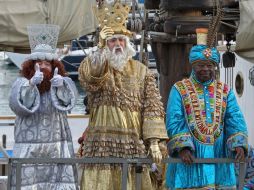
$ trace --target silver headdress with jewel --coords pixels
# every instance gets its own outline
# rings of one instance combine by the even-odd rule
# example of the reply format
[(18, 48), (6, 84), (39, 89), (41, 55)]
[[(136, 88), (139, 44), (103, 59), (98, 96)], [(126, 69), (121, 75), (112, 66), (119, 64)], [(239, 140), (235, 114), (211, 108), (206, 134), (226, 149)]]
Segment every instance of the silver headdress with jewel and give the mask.
[(58, 38), (60, 28), (58, 25), (40, 24), (32, 24), (34, 25), (30, 25), (27, 27), (28, 33), (30, 46), (31, 50), (31, 54), (25, 59), (30, 60), (38, 60), (38, 59), (42, 60), (46, 60), (50, 61), (59, 59), (58, 58), (58, 56), (56, 52), (56, 49)]

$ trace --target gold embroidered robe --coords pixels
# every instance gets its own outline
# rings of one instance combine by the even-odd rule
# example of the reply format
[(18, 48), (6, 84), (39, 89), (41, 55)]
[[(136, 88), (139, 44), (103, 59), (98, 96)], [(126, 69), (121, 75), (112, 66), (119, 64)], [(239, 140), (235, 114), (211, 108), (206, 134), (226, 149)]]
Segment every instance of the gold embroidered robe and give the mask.
[[(89, 125), (85, 132), (85, 137), (82, 146), (82, 155), (85, 157), (108, 157), (131, 158), (144, 158), (148, 154), (146, 145), (149, 138), (167, 139), (164, 121), (164, 112), (158, 89), (156, 87), (155, 79), (146, 66), (140, 62), (130, 59), (124, 68), (123, 72), (119, 72), (111, 67), (106, 63), (104, 68), (100, 74), (92, 75), (96, 72), (96, 68), (91, 67), (91, 61), (87, 57), (81, 64), (79, 68), (79, 79), (81, 84), (88, 94), (90, 117)], [(117, 189), (121, 189), (121, 167), (114, 165), (89, 165), (84, 166), (81, 189), (101, 189), (106, 190)], [(152, 188), (148, 167), (145, 166), (142, 177), (142, 189), (148, 190)], [(135, 168), (129, 166), (128, 183), (128, 189), (135, 189)]]

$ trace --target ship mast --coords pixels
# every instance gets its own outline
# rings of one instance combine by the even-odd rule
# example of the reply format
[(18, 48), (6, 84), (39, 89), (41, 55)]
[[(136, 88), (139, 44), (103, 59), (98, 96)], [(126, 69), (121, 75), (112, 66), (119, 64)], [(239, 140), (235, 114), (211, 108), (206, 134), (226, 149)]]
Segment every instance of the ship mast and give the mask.
[[(208, 28), (210, 23), (213, 30), (211, 34), (216, 35), (211, 38), (222, 39), (224, 35), (229, 39), (234, 39), (237, 27), (233, 24), (239, 20), (239, 13), (233, 11), (239, 9), (239, 3), (233, 0), (215, 0), (211, 1), (205, 0), (202, 1), (198, 0), (189, 0), (188, 3), (183, 0), (162, 0), (158, 1), (150, 0), (145, 0), (145, 4), (146, 8), (151, 10), (158, 9), (158, 13), (154, 18), (149, 27), (150, 41), (153, 53), (155, 57), (158, 71), (160, 75), (160, 91), (165, 108), (166, 106), (169, 92), (173, 84), (177, 81), (181, 80), (185, 77), (188, 77), (191, 72), (191, 65), (189, 64), (188, 57), (189, 51), (192, 46), (196, 44), (196, 39), (195, 28)], [(214, 23), (210, 22), (213, 17)]]

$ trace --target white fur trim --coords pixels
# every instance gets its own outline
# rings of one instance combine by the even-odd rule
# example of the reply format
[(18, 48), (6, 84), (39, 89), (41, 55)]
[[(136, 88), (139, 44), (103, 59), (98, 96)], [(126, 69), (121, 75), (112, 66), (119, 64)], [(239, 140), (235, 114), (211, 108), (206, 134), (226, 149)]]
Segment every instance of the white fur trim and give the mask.
[(58, 60), (58, 55), (56, 53), (52, 53), (38, 52), (33, 52), (35, 53), (31, 53), (27, 58), (26, 56), (26, 60), (48, 60), (46, 61)]
[(109, 37), (106, 39), (107, 41), (114, 38), (119, 38), (120, 37), (125, 39), (126, 40), (129, 38), (125, 35), (121, 34), (115, 34), (113, 35), (110, 37)]

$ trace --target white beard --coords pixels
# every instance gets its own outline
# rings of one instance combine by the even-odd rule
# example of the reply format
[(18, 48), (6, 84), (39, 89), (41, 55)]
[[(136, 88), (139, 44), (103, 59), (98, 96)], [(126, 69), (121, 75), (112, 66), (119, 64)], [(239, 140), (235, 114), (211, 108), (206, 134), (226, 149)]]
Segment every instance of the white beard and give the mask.
[[(108, 62), (109, 60), (109, 65), (113, 67), (115, 69), (119, 71), (123, 71), (125, 65), (126, 65), (129, 58), (128, 54), (127, 53), (126, 49), (124, 49), (120, 46), (115, 46), (112, 51), (108, 48), (106, 49), (107, 53), (106, 52), (107, 58)], [(121, 52), (117, 52), (116, 54), (116, 49), (118, 49), (121, 48)]]

